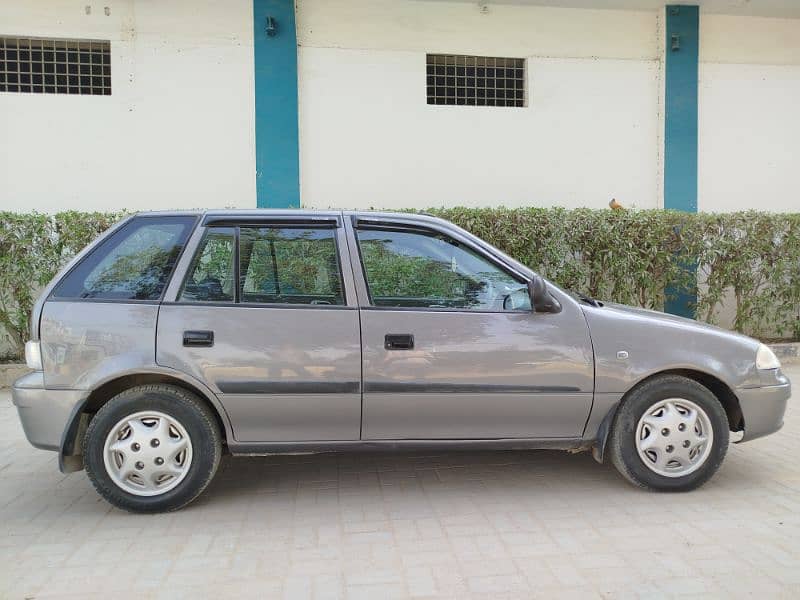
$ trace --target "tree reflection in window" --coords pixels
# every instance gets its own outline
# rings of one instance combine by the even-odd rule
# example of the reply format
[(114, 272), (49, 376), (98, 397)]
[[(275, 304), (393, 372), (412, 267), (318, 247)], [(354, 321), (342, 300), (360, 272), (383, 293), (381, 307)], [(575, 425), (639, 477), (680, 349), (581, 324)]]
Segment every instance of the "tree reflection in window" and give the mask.
[(453, 308), (480, 310), (503, 310), (509, 295), (526, 287), (507, 273), (462, 244), (443, 235), (424, 232), (360, 229), (358, 235), (361, 254), (372, 302), (378, 306)]
[(158, 218), (140, 217), (132, 220), (118, 230), (97, 247), (69, 273), (53, 292), (54, 297), (117, 300), (156, 300), (160, 298), (195, 219), (191, 217), (170, 217)]
[(344, 304), (343, 288), (338, 263), (334, 229), (294, 228), (266, 228), (242, 228), (240, 236), (240, 272), (243, 302), (307, 304)]

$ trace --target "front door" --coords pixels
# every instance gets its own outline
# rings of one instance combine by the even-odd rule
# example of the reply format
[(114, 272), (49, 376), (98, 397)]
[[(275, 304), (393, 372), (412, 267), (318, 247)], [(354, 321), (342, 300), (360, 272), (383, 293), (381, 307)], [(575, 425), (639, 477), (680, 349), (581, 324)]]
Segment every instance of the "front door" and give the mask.
[(329, 226), (271, 223), (210, 226), (195, 235), (202, 236), (175, 301), (162, 304), (158, 318), (157, 363), (185, 371), (207, 384), (218, 396), (231, 421), (236, 442), (359, 440), (361, 409), (361, 355), (358, 314), (354, 298), (349, 306), (338, 250), (346, 242), (335, 218)]
[(357, 225), (353, 231), (365, 277), (366, 299), (362, 299), (361, 319), (363, 354), (363, 439), (449, 439), (580, 438), (591, 407), (593, 388), (593, 364), (591, 345), (584, 317), (572, 304), (557, 313), (533, 314), (525, 282), (475, 247), (436, 230), (387, 223)]

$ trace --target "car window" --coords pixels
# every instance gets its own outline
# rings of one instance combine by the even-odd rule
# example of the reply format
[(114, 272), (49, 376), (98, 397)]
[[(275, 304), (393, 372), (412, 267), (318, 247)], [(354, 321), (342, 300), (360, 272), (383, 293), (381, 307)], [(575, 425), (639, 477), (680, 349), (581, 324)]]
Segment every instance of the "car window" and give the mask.
[(335, 229), (295, 228), (244, 228), (240, 228), (240, 265), (241, 301), (251, 303), (315, 304), (328, 305), (344, 305), (343, 287), (335, 240)]
[(136, 217), (120, 228), (96, 248), (63, 279), (53, 291), (53, 297), (60, 298), (118, 300), (156, 300), (160, 298), (177, 260), (195, 221), (195, 217)]
[(190, 267), (179, 299), (186, 301), (215, 302), (233, 302), (235, 296), (234, 256), (235, 232), (233, 228), (214, 228), (207, 231), (197, 251)]
[(358, 229), (357, 233), (363, 265), (372, 303), (377, 306), (466, 309), (471, 310), (530, 310), (530, 300), (526, 285), (466, 246), (442, 234), (419, 231), (379, 229)]

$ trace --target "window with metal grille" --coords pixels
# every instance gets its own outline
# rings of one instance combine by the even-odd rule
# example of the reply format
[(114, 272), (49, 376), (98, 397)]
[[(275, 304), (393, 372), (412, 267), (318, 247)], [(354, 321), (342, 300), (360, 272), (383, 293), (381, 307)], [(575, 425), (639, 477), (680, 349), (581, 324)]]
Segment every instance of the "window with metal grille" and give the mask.
[(513, 58), (428, 54), (426, 59), (427, 87), (427, 103), (434, 105), (467, 105), (513, 107), (523, 107), (525, 102), (525, 60), (521, 58)]
[(111, 95), (110, 41), (5, 37), (0, 37), (0, 92), (43, 93), (93, 95)]

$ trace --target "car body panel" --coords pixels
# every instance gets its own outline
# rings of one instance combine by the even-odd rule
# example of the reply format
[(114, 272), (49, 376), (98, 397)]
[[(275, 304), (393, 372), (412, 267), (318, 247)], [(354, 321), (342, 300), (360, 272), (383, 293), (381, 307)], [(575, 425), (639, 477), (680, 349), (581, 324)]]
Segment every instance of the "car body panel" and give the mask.
[(65, 389), (46, 389), (44, 383), (44, 372), (34, 371), (23, 376), (15, 381), (12, 391), (13, 402), (17, 408), (24, 431), (30, 443), (37, 448), (56, 451), (60, 450), (64, 431), (67, 429), (76, 407), (80, 406), (88, 394), (88, 391)]
[(155, 351), (155, 332), (159, 306), (157, 302), (130, 303), (75, 300), (49, 300), (43, 307), (40, 326), (42, 358), (44, 369), (44, 383), (47, 388), (92, 389), (109, 374), (116, 373), (130, 365), (146, 365), (154, 363)]
[[(581, 437), (592, 403), (594, 358), (585, 320), (578, 306), (571, 298), (565, 298), (560, 313), (550, 314), (433, 309), (394, 309), (371, 306), (361, 264), (356, 233), (359, 223), (373, 226), (385, 223), (426, 228), (441, 232), (482, 254), (515, 277), (528, 279), (530, 271), (489, 245), (447, 221), (425, 215), (360, 212), (349, 212), (345, 224), (350, 255), (361, 311), (364, 386), (362, 438), (369, 439), (473, 439)], [(384, 341), (387, 334), (411, 334), (414, 339), (414, 350), (386, 350)]]
[[(591, 306), (547, 282), (562, 311), (552, 314), (376, 309), (370, 307), (355, 238), (354, 223), (388, 221), (437, 229), (487, 255), (521, 279), (535, 278), (533, 270), (451, 223), (427, 215), (346, 211), (261, 210), (147, 213), (138, 216), (196, 215), (198, 220), (160, 301), (53, 300), (50, 293), (62, 278), (127, 220), (121, 221), (80, 252), (45, 289), (35, 306), (31, 326), (32, 339), (41, 340), (44, 370), (19, 379), (11, 392), (29, 440), (39, 447), (79, 453), (73, 438), (89, 393), (119, 378), (137, 374), (163, 377), (197, 391), (219, 415), (232, 453), (468, 447), (585, 449), (603, 444), (617, 406), (634, 386), (658, 373), (682, 371), (709, 375), (726, 385), (742, 407), (745, 441), (780, 428), (791, 386), (780, 370), (760, 371), (755, 368), (756, 340), (670, 315), (617, 305)], [(206, 229), (199, 222), (229, 217), (239, 223), (290, 218), (335, 219), (347, 306), (188, 305), (176, 301), (184, 275)], [(185, 348), (181, 342), (184, 330), (214, 330), (216, 344), (210, 348)], [(386, 351), (383, 342), (386, 333), (413, 333), (416, 345), (412, 351)]]
[[(593, 365), (590, 340), (582, 314), (565, 311), (555, 314), (469, 312), (443, 311), (436, 312), (368, 309), (361, 312), (364, 385), (363, 438), (368, 439), (406, 438), (457, 438), (580, 437), (591, 407), (593, 384)], [(413, 350), (387, 350), (384, 346), (385, 335), (393, 333), (412, 334), (415, 341)]]
[(774, 432), (781, 426), (787, 401), (791, 394), (791, 385), (780, 369), (758, 370), (755, 365), (755, 358), (760, 342), (746, 336), (685, 318), (606, 302), (603, 306), (583, 306), (592, 337), (596, 362), (595, 405), (590, 422), (592, 427), (615, 405), (614, 398), (625, 393), (647, 378), (662, 372), (693, 372), (713, 377), (723, 383), (737, 399), (743, 416), (743, 442)]
[(736, 392), (742, 410), (744, 423), (744, 434), (741, 441), (748, 441), (771, 434), (779, 430), (783, 426), (785, 413), (788, 401), (791, 395), (791, 386), (786, 376), (781, 376), (784, 381), (782, 384), (753, 388), (738, 388)]
[[(207, 384), (218, 397), (230, 418), (235, 440), (245, 442), (300, 440), (359, 440), (361, 412), (361, 352), (357, 309), (347, 307), (261, 307), (237, 305), (204, 305), (197, 303), (172, 303), (161, 306), (158, 326), (157, 363), (184, 372)], [(188, 330), (214, 331), (214, 347), (184, 347), (183, 332)]]
[(591, 332), (596, 360), (596, 393), (623, 393), (640, 381), (658, 372), (686, 369), (712, 374), (731, 388), (735, 388), (752, 379), (755, 374), (755, 356), (759, 342), (747, 337), (680, 317), (608, 303), (600, 307), (582, 306)]

